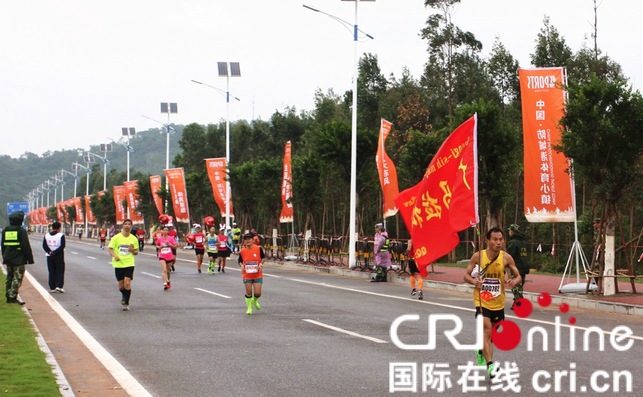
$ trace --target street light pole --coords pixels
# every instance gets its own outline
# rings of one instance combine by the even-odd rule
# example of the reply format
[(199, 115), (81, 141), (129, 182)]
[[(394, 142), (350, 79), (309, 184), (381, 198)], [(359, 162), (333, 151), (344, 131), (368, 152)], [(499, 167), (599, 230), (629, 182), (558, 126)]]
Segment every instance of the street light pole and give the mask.
[[(165, 170), (169, 169), (169, 157), (170, 135), (170, 115), (173, 113), (178, 113), (178, 108), (177, 103), (161, 103), (161, 113), (167, 113), (168, 120), (166, 126), (166, 159)], [(169, 181), (166, 175), (165, 182), (165, 188), (166, 192), (169, 192)], [(168, 200), (165, 200), (165, 212), (167, 212)]]
[[(73, 166), (75, 171), (77, 172), (78, 166), (86, 171), (86, 193), (85, 197), (89, 195), (89, 180), (91, 172), (91, 170), (88, 166), (84, 166), (76, 162), (75, 162), (71, 165)], [(89, 212), (87, 208), (85, 208), (84, 223), (84, 229), (86, 233), (87, 231), (88, 224), (88, 220), (87, 213)]]
[[(231, 189), (229, 168), (230, 162), (230, 135), (229, 116), (230, 102), (229, 81), (230, 77), (240, 77), (240, 66), (238, 62), (218, 62), (218, 71), (219, 77), (226, 77), (226, 201), (225, 205), (226, 209), (226, 231), (231, 227), (230, 220), (230, 207)], [(230, 67), (230, 74), (228, 71), (228, 64)]]
[[(357, 195), (356, 191), (357, 157), (357, 110), (358, 98), (357, 94), (359, 69), (358, 46), (358, 35), (361, 31), (358, 27), (358, 5), (360, 0), (342, 0), (343, 1), (355, 1), (353, 32), (354, 49), (353, 66), (352, 108), (351, 129), (351, 161), (350, 184), (349, 224), (349, 268), (354, 268), (356, 265), (356, 256), (355, 247), (357, 238), (356, 225), (356, 205)], [(324, 14), (344, 24), (348, 24), (346, 21), (314, 8), (304, 5), (307, 9)], [(370, 35), (363, 32), (367, 38), (373, 39), (374, 38)], [(376, 1), (374, 0), (361, 0), (362, 1)]]
[[(229, 88), (229, 77), (227, 76), (226, 75), (228, 83), (226, 91), (211, 85), (195, 80), (191, 80), (192, 82), (209, 87), (225, 95), (226, 99), (226, 172), (226, 180), (227, 178), (226, 187), (226, 227), (230, 227), (229, 217), (230, 219), (230, 207), (229, 209), (230, 195), (229, 170), (228, 165), (230, 160), (229, 117), (229, 107), (230, 97), (238, 101), (241, 101), (238, 97), (230, 95)], [(222, 72), (221, 68), (225, 67), (225, 74), (227, 75), (227, 64), (222, 63), (226, 65), (219, 66), (220, 77)], [(239, 68), (237, 64), (235, 71), (239, 71)]]

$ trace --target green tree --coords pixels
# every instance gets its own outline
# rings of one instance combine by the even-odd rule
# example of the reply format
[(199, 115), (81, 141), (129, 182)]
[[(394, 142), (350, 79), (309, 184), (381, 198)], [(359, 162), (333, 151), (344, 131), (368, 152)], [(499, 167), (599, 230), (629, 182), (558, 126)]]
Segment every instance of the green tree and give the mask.
[(530, 54), (530, 59), (533, 66), (538, 67), (563, 67), (569, 65), (572, 58), (572, 51), (558, 31), (554, 26), (550, 24), (549, 16), (545, 16), (543, 20), (543, 26), (537, 36), (534, 53)]

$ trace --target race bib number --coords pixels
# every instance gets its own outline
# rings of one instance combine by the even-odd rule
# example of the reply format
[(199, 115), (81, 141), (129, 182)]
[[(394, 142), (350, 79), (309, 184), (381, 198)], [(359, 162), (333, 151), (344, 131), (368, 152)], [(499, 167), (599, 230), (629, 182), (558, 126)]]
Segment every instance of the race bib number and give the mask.
[(162, 255), (171, 254), (172, 252), (171, 248), (169, 247), (162, 247), (160, 250), (160, 252)]
[[(481, 288), (481, 298), (486, 301), (490, 300), (497, 297), (501, 295), (501, 286), (500, 279), (492, 278), (488, 278), (483, 281)], [(487, 299), (482, 298), (486, 297)]]
[(119, 248), (119, 256), (129, 255), (131, 254), (129, 250), (131, 246), (127, 245), (120, 245)]
[(215, 244), (208, 244), (208, 250), (215, 251), (217, 250), (217, 245)]
[(227, 248), (226, 243), (227, 242), (223, 241), (219, 243), (219, 247), (224, 249), (225, 250)]
[(245, 269), (246, 273), (251, 274), (258, 273), (259, 269), (259, 263), (255, 261), (251, 262), (246, 262)]
[(197, 243), (201, 243), (203, 242), (203, 238), (201, 236), (197, 236), (195, 239), (196, 244)]

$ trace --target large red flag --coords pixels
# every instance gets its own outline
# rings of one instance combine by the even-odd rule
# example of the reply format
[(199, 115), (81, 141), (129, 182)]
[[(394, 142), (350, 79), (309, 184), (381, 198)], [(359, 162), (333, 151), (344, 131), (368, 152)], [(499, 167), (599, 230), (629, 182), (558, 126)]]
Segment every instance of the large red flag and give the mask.
[[(209, 159), (205, 159), (208, 176), (211, 183), (214, 198), (220, 210), (221, 217), (226, 217), (226, 193), (227, 191), (226, 158), (211, 158)], [(233, 205), (230, 197), (229, 208), (230, 215), (232, 216), (233, 212)]]
[(129, 211), (129, 218), (135, 223), (143, 223), (143, 215), (139, 212), (138, 208), (140, 200), (138, 193), (137, 195), (138, 184), (138, 180), (128, 181), (124, 182), (125, 190), (126, 188), (127, 203)]
[(562, 67), (551, 68), (518, 69), (519, 76), (522, 108), (524, 152), (524, 206), (525, 216), (529, 222), (574, 222), (576, 218), (573, 196), (573, 181), (570, 174), (566, 171), (569, 167), (569, 161), (562, 152), (554, 150), (553, 146), (560, 144), (560, 134), (559, 123), (564, 114), (566, 92), (562, 89), (565, 82), (565, 73)]
[(165, 174), (168, 182), (173, 204), (174, 214), (174, 219), (178, 222), (190, 223), (188, 199), (183, 168), (174, 168), (172, 169), (166, 169)]
[(450, 252), (459, 242), (458, 232), (478, 223), (477, 164), (477, 113), (462, 124), (447, 137), (429, 165), (421, 182), (417, 185), (402, 192), (395, 201), (410, 233), (415, 254), (415, 261), (422, 275), (427, 276), (426, 267), (432, 262)]
[(161, 197), (160, 197), (158, 193), (161, 189), (161, 177), (157, 175), (155, 176), (150, 176), (150, 185), (153, 199), (156, 207), (159, 214), (164, 214), (165, 212), (163, 206), (163, 201)]
[(282, 210), (279, 219), (281, 223), (289, 223), (293, 222), (292, 186), (291, 150), (291, 141), (288, 141), (285, 147), (283, 163), (282, 184), (281, 188)]
[(385, 119), (381, 119), (381, 124), (376, 159), (376, 163), (383, 194), (383, 218), (394, 216), (398, 211), (395, 200), (399, 193), (397, 174), (395, 166), (388, 156), (385, 150), (385, 142), (391, 130), (392, 124)]
[(114, 201), (115, 205), (116, 223), (119, 224), (123, 222), (125, 218), (125, 209), (122, 201), (126, 199), (126, 191), (124, 186), (113, 186)]

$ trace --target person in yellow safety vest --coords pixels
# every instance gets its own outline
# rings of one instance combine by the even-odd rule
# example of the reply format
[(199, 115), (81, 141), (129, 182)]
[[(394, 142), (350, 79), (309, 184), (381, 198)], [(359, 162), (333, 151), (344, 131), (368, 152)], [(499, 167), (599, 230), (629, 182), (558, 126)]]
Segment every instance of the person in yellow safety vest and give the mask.
[(18, 298), (18, 292), (21, 285), (25, 271), (25, 264), (34, 264), (33, 253), (30, 244), (27, 231), (22, 226), (24, 219), (24, 212), (20, 211), (16, 211), (9, 215), (9, 221), (10, 225), (4, 228), (2, 232), (1, 250), (3, 261), (6, 266), (7, 271), (6, 280), (6, 302), (24, 305), (24, 302)]
[(374, 253), (376, 269), (376, 275), (372, 278), (371, 282), (387, 282), (386, 272), (392, 266), (389, 250), (390, 240), (386, 231), (382, 223), (375, 224), (374, 249)]
[(232, 244), (234, 254), (239, 252), (239, 246), (241, 235), (241, 229), (238, 227), (236, 222), (232, 222)]

